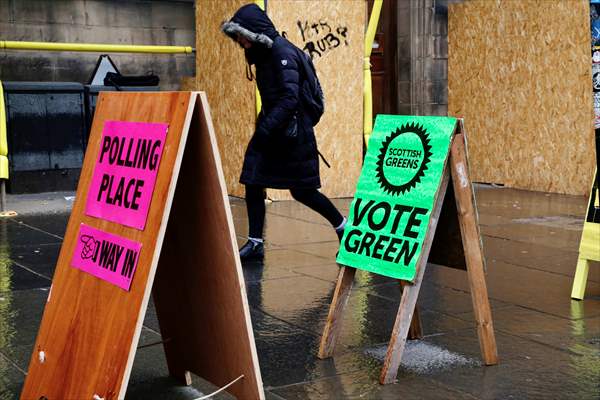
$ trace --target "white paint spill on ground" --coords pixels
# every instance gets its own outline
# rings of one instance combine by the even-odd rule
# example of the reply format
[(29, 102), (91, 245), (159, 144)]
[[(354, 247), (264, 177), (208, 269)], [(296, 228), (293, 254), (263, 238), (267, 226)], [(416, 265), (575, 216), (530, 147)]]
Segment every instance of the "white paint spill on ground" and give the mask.
[[(480, 364), (479, 361), (465, 357), (461, 355), (447, 350), (441, 347), (419, 340), (407, 341), (401, 363), (402, 367), (412, 372), (419, 374), (431, 373), (437, 370), (442, 370), (465, 366), (475, 366)], [(387, 345), (365, 350), (366, 354), (382, 361), (384, 360), (387, 349)]]
[(526, 224), (530, 224), (544, 226), (554, 228), (558, 228), (570, 230), (575, 230), (580, 231), (583, 226), (584, 219), (580, 217), (570, 216), (550, 216), (546, 217), (538, 217), (524, 218), (514, 219), (511, 221), (515, 223)]

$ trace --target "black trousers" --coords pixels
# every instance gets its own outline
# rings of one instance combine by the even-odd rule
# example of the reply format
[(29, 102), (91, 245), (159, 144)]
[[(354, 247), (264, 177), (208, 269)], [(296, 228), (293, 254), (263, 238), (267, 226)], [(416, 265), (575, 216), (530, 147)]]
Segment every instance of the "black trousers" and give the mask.
[[(328, 198), (316, 189), (291, 189), (290, 192), (293, 198), (312, 209), (327, 219), (333, 227), (339, 226), (343, 221), (343, 217), (341, 214)], [(260, 186), (250, 185), (245, 186), (247, 208), (249, 224), (249, 237), (256, 238), (262, 238), (264, 225), (265, 213), (265, 205), (264, 201), (265, 193), (265, 188)]]

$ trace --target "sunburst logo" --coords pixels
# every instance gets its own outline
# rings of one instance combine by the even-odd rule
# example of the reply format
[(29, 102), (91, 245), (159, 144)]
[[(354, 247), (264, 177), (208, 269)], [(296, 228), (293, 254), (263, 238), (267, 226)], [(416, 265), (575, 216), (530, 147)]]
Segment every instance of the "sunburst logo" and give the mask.
[(396, 196), (406, 193), (415, 188), (425, 174), (432, 155), (429, 136), (423, 125), (412, 123), (403, 125), (398, 129), (390, 133), (383, 142), (376, 164), (376, 176), (380, 185), (384, 192)]

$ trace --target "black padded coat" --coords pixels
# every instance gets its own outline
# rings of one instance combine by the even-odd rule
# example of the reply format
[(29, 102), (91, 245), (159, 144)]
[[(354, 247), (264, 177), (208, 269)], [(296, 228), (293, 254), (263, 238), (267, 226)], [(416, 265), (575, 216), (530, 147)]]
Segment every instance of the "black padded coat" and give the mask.
[(247, 147), (240, 179), (240, 183), (279, 189), (320, 188), (320, 179), (317, 146), (313, 128), (307, 115), (302, 111), (299, 95), (299, 90), (301, 77), (299, 55), (301, 50), (278, 34), (268, 16), (256, 4), (249, 4), (239, 9), (231, 19), (223, 24), (222, 31), (234, 39), (241, 34), (253, 43), (252, 48), (244, 50), (249, 65), (255, 65), (257, 86), (262, 99), (262, 110), (258, 117), (255, 132)]

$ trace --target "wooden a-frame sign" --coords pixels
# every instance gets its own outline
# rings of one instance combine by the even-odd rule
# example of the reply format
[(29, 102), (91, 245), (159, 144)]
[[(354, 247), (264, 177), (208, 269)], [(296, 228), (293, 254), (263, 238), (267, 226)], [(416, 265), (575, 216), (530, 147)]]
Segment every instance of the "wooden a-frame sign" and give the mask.
[(239, 399), (264, 399), (264, 395), (241, 268), (219, 155), (207, 100), (204, 92), (112, 93), (100, 94), (75, 201), (22, 392), (21, 399), (123, 399), (125, 395), (150, 294), (153, 293), (170, 375), (189, 385), (193, 373), (221, 387), (243, 376), (227, 390)]
[[(579, 253), (572, 289), (571, 298), (575, 300), (583, 300), (590, 266), (592, 261), (600, 262), (600, 169), (597, 168), (595, 174), (588, 203), (587, 213), (580, 242)], [(600, 138), (598, 138), (599, 146), (600, 149)], [(596, 156), (600, 158), (600, 154)]]
[[(416, 262), (416, 273), (412, 282), (401, 280), (403, 289), (399, 307), (380, 377), (380, 384), (387, 384), (395, 381), (407, 338), (414, 338), (420, 336), (420, 324), (416, 305), (426, 266), (431, 265), (439, 265), (466, 270), (470, 287), (482, 358), (486, 365), (495, 365), (498, 361), (497, 350), (485, 278), (484, 260), (473, 189), (469, 174), (463, 120), (457, 120), (451, 140), (449, 155), (444, 161), (441, 179), (436, 192), (429, 222), (420, 255)], [(320, 344), (318, 356), (323, 359), (331, 357), (340, 332), (344, 308), (348, 300), (352, 287), (356, 269), (348, 266), (342, 266), (340, 270), (328, 316)]]

